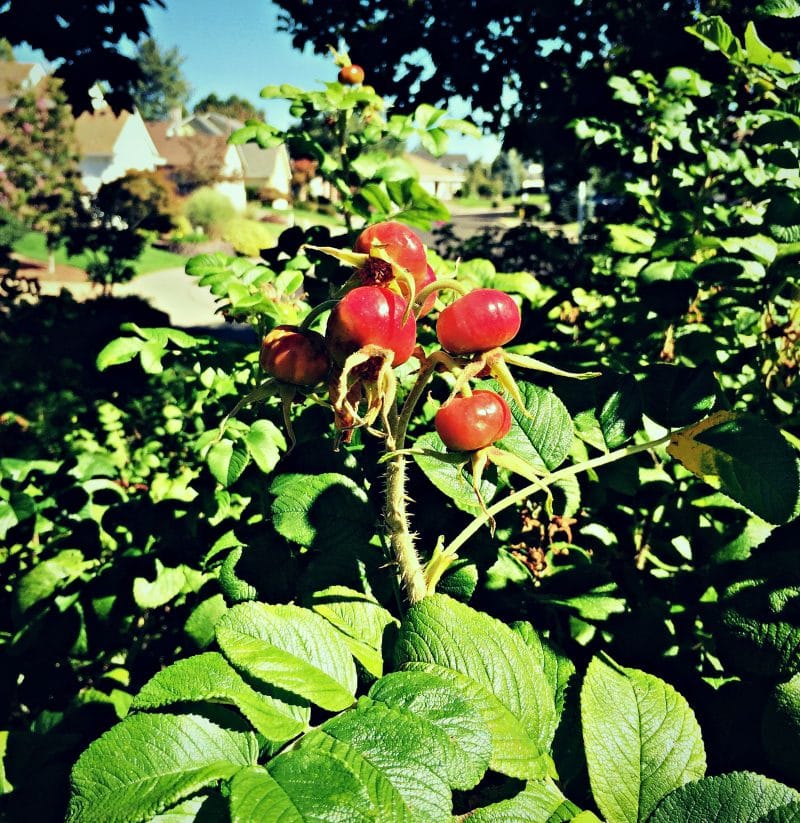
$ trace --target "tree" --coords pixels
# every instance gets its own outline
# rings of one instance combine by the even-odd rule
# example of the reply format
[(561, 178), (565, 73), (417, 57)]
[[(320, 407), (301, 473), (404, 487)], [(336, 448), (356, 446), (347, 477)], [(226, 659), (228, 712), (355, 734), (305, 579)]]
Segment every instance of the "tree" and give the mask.
[(42, 51), (46, 60), (59, 63), (59, 75), (62, 79), (64, 91), (76, 114), (91, 109), (90, 90), (95, 83), (102, 82), (105, 89), (105, 98), (115, 111), (131, 107), (133, 84), (141, 78), (141, 71), (135, 59), (120, 53), (119, 46), (123, 40), (138, 41), (150, 32), (145, 10), (150, 7), (164, 8), (163, 0), (128, 0), (111, 3), (102, 1), (76, 3), (71, 0), (37, 0), (36, 4), (25, 0), (8, 0), (0, 6), (0, 32), (13, 45), (24, 43)]
[(50, 255), (50, 269), (54, 266), (53, 253), (62, 241), (67, 228), (75, 218), (83, 188), (79, 167), (79, 159), (74, 130), (74, 121), (61, 82), (49, 77), (36, 87), (19, 95), (13, 108), (0, 117), (0, 142), (3, 152), (3, 176), (0, 191), (0, 207), (4, 206), (11, 214), (31, 228), (44, 234)]
[(237, 120), (244, 121), (251, 119), (264, 119), (264, 111), (255, 107), (250, 101), (235, 94), (231, 94), (224, 100), (212, 92), (197, 103), (194, 107), (194, 113), (216, 112)]
[(137, 59), (142, 76), (135, 86), (133, 97), (136, 106), (145, 120), (164, 120), (168, 118), (172, 110), (185, 107), (191, 91), (190, 87), (182, 73), (181, 67), (186, 58), (181, 56), (177, 46), (163, 52), (153, 38), (147, 38), (138, 46)]
[(0, 37), (0, 61), (14, 61), (14, 57), (12, 45), (5, 37)]
[(134, 276), (135, 270), (132, 264), (142, 254), (150, 233), (168, 231), (173, 225), (172, 216), (177, 213), (177, 203), (170, 185), (158, 173), (133, 171), (123, 177), (102, 185), (87, 207), (85, 205), (70, 232), (69, 241), (70, 251), (87, 251), (91, 258), (86, 268), (89, 278), (94, 282), (102, 285), (107, 294), (114, 284), (125, 282)]
[[(318, 53), (327, 52), (328, 44), (344, 41), (351, 46), (351, 57), (365, 67), (369, 83), (392, 94), (400, 107), (458, 96), (469, 99), (474, 109), (485, 114), (485, 126), (504, 133), (506, 146), (541, 156), (549, 173), (559, 165), (562, 178), (578, 176), (576, 143), (565, 127), (574, 117), (604, 114), (607, 77), (641, 67), (659, 75), (670, 65), (696, 65), (703, 73), (713, 61), (699, 44), (683, 32), (696, 10), (696, 0), (647, 0), (633, 5), (625, 0), (546, 0), (490, 3), (471, 0), (417, 0), (413, 3), (378, 3), (367, 6), (357, 0), (275, 0), (283, 11), (280, 26), (291, 34), (297, 49), (311, 43)], [(755, 13), (757, 2), (734, 3), (730, 0), (705, 0), (705, 12), (726, 14), (729, 23), (740, 32)], [(764, 23), (763, 34), (776, 48), (795, 47), (798, 32), (791, 22), (770, 20)], [(714, 63), (708, 73), (720, 72)]]
[(502, 187), (503, 196), (509, 197), (514, 195), (519, 191), (525, 172), (523, 163), (519, 153), (512, 147), (507, 151), (500, 152), (492, 164), (491, 169), (492, 175), (500, 180)]

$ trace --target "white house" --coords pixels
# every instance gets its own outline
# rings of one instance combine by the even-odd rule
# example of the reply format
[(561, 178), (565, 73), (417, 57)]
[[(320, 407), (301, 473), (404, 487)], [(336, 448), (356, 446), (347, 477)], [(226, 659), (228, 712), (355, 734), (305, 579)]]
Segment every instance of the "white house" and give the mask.
[[(246, 143), (235, 147), (240, 158), (246, 186), (262, 189), (269, 188), (287, 196), (291, 191), (292, 172), (288, 151), (285, 145), (264, 149), (254, 143)], [(199, 114), (194, 114), (182, 121), (181, 128), (189, 127), (198, 134), (215, 135), (227, 138), (232, 132), (244, 126), (243, 122), (216, 112), (210, 112)]]
[(13, 107), (18, 93), (33, 88), (46, 77), (46, 72), (41, 65), (34, 63), (21, 63), (9, 61), (0, 61), (0, 112), (7, 111)]
[(84, 184), (89, 192), (94, 193), (104, 184), (124, 176), (129, 170), (152, 171), (164, 164), (164, 159), (159, 153), (138, 111), (115, 114), (108, 106), (102, 106), (91, 112), (84, 112), (76, 119), (75, 130), (80, 156), (80, 168)]
[(465, 173), (461, 170), (447, 168), (416, 153), (411, 153), (403, 156), (408, 160), (418, 173), (420, 185), (429, 193), (444, 201), (452, 200), (463, 186), (465, 179)]
[(176, 184), (179, 192), (185, 194), (197, 186), (198, 172), (214, 179), (209, 185), (227, 197), (237, 210), (244, 210), (246, 203), (246, 192), (241, 158), (236, 146), (228, 145), (226, 136), (197, 133), (191, 127), (168, 121), (156, 121), (146, 123), (149, 133), (159, 153), (165, 160), (164, 168)]

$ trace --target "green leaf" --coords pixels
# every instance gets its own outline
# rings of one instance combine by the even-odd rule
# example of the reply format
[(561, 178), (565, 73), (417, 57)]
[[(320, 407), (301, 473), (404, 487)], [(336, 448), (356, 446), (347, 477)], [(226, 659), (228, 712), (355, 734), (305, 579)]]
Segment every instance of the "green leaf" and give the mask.
[(143, 609), (151, 609), (158, 608), (168, 603), (180, 594), (197, 589), (202, 583), (204, 576), (195, 577), (198, 573), (184, 565), (173, 568), (165, 567), (160, 560), (155, 559), (156, 579), (152, 582), (142, 577), (135, 578), (133, 584), (133, 594), (136, 604)]
[(688, 704), (672, 687), (652, 675), (633, 669), (626, 669), (596, 657), (589, 665), (581, 693), (581, 716), (586, 756), (593, 797), (608, 823), (629, 823), (646, 820), (659, 801), (672, 790), (705, 774), (706, 760), (699, 726)]
[(788, 682), (776, 684), (766, 704), (762, 721), (762, 739), (768, 758), (778, 768), (779, 773), (796, 784), (800, 778), (800, 713), (800, 674), (796, 674)]
[(99, 371), (103, 371), (111, 366), (125, 363), (131, 361), (134, 357), (140, 353), (144, 342), (141, 339), (133, 337), (122, 337), (114, 340), (107, 344), (100, 352), (97, 356), (96, 365)]
[[(317, 730), (310, 733), (303, 738), (298, 749), (282, 754), (270, 764), (270, 770), (274, 772), (279, 764), (282, 770), (290, 774), (294, 771), (293, 760), (297, 752), (317, 751), (334, 758), (348, 767), (366, 789), (372, 806), (375, 810), (373, 819), (392, 821), (392, 823), (414, 823), (419, 819), (411, 810), (405, 799), (377, 763), (370, 762), (355, 746), (341, 741), (321, 730)], [(342, 823), (348, 819), (345, 815)]]
[(609, 224), (608, 228), (610, 235), (610, 245), (613, 250), (628, 254), (641, 254), (649, 252), (656, 240), (656, 236), (653, 231), (630, 224)]
[(743, 672), (761, 677), (789, 677), (800, 671), (800, 659), (796, 651), (800, 644), (800, 628), (797, 617), (800, 600), (800, 560), (795, 549), (787, 551), (771, 552), (753, 557), (742, 569), (745, 579), (734, 581), (722, 590), (719, 601), (719, 624), (715, 633), (720, 657), (736, 672)]
[(207, 462), (213, 476), (224, 488), (231, 485), (241, 476), (249, 461), (249, 451), (240, 444), (236, 444), (228, 438), (224, 438), (210, 448), (207, 457)]
[(96, 561), (85, 561), (83, 553), (76, 549), (66, 549), (59, 552), (52, 558), (38, 564), (20, 579), (15, 588), (15, 607), (22, 614), (41, 601), (46, 599), (78, 578), (89, 569), (96, 565)]
[(754, 23), (750, 21), (747, 25), (744, 37), (744, 43), (748, 62), (760, 66), (767, 66), (784, 74), (790, 75), (797, 74), (800, 69), (800, 63), (787, 57), (782, 53), (773, 51), (759, 37)]
[(152, 709), (183, 702), (213, 702), (235, 706), (248, 719), (255, 729), (270, 741), (282, 743), (298, 735), (305, 727), (310, 713), (307, 705), (296, 704), (292, 705), (257, 691), (247, 684), (219, 653), (210, 652), (175, 662), (150, 679), (135, 697), (132, 705), (132, 709)]
[(531, 781), (527, 782), (524, 789), (514, 797), (471, 812), (468, 817), (469, 823), (520, 823), (520, 821), (541, 821), (541, 823), (558, 823), (576, 820), (580, 809), (568, 800), (564, 796), (551, 780)]
[(333, 473), (324, 473), (319, 475), (287, 474), (279, 477), (271, 484), (269, 492), (276, 497), (271, 506), (274, 527), (283, 537), (302, 546), (326, 551), (336, 547), (346, 547), (369, 542), (375, 526), (375, 514), (363, 489), (346, 476)]
[(70, 823), (82, 823), (146, 819), (219, 780), (230, 778), (243, 767), (256, 764), (258, 745), (255, 734), (234, 732), (219, 727), (203, 717), (194, 715), (140, 714), (127, 717), (91, 744), (78, 760), (71, 774), (72, 793), (68, 816)]
[(396, 709), (362, 698), (356, 711), (343, 713), (327, 721), (319, 730), (324, 734), (350, 746), (391, 783), (414, 816), (415, 820), (437, 823), (448, 818), (452, 804), (451, 794), (443, 767), (447, 761), (448, 741), (446, 734), (431, 724), (404, 709)]
[(218, 643), (226, 657), (239, 669), (267, 684), (300, 696), (330, 711), (341, 711), (353, 703), (357, 680), (353, 659), (344, 640), (322, 617), (308, 610), (290, 605), (269, 605), (249, 601), (229, 609), (218, 621), (216, 629)]
[(512, 625), (513, 630), (520, 635), (536, 659), (536, 667), (542, 669), (554, 695), (557, 714), (559, 717), (564, 707), (566, 689), (575, 672), (575, 666), (572, 661), (554, 648), (549, 642), (536, 632), (531, 624), (527, 622), (517, 622)]
[(205, 648), (211, 644), (215, 638), (214, 628), (217, 621), (227, 608), (223, 594), (216, 594), (206, 599), (196, 606), (186, 621), (184, 628), (185, 633), (194, 641), (198, 648)]
[(675, 432), (666, 450), (689, 470), (769, 523), (780, 524), (788, 522), (796, 516), (800, 505), (800, 464), (792, 448), (780, 432), (765, 421), (755, 416), (721, 411), (695, 425)]
[(800, 4), (795, 0), (765, 0), (767, 1), (757, 6), (756, 11), (760, 16), (773, 16), (788, 19), (794, 18), (800, 16)]
[[(432, 484), (452, 500), (458, 508), (472, 514), (480, 513), (480, 507), (469, 472), (469, 457), (465, 453), (449, 451), (436, 432), (427, 432), (417, 439), (415, 447), (425, 453), (414, 453), (414, 460)], [(485, 473), (480, 483), (480, 491), (485, 503), (490, 502), (496, 493), (496, 486), (490, 481)]]
[[(574, 439), (574, 428), (569, 413), (563, 403), (555, 394), (531, 383), (519, 382), (518, 385), (527, 415), (512, 398), (506, 395), (513, 419), (512, 427), (508, 435), (495, 445), (500, 448), (510, 452), (536, 467), (551, 471), (557, 468), (567, 457)], [(495, 391), (500, 390), (499, 384), (491, 380), (487, 385)]]
[(272, 473), (280, 459), (281, 450), (286, 451), (286, 441), (283, 434), (274, 423), (265, 419), (254, 421), (245, 437), (245, 442), (249, 453), (253, 460), (261, 471), (266, 474)]
[(552, 742), (557, 722), (554, 693), (547, 675), (521, 637), (505, 624), (443, 595), (434, 595), (411, 607), (402, 625), (395, 651), (397, 667), (418, 669), (417, 664), (424, 664), (424, 670), (444, 676), (448, 672), (453, 674), (448, 678), (461, 689), (469, 689), (470, 683), (477, 687), (469, 692), (478, 695), (493, 739), (492, 769), (516, 777), (544, 777), (542, 755), (546, 755)]
[(343, 586), (334, 586), (317, 592), (311, 596), (309, 606), (318, 614), (323, 617), (341, 633), (353, 657), (360, 662), (369, 673), (378, 678), (383, 675), (383, 656), (382, 651), (385, 633), (388, 627), (399, 625), (397, 620), (372, 597)]
[(714, 821), (721, 823), (763, 823), (768, 819), (778, 821), (780, 817), (767, 817), (800, 802), (800, 793), (778, 782), (750, 772), (735, 772), (728, 774), (706, 778), (677, 789), (662, 800), (649, 819), (647, 823), (674, 823), (681, 820)]
[(686, 27), (686, 31), (702, 40), (709, 48), (718, 50), (729, 57), (741, 57), (741, 44), (734, 35), (730, 27), (721, 17), (714, 16), (703, 19), (694, 26)]
[(201, 794), (188, 799), (151, 818), (147, 823), (209, 823), (216, 820), (227, 819), (227, 803), (218, 793), (212, 794)]
[(368, 696), (393, 708), (406, 709), (441, 730), (447, 745), (445, 757), (442, 766), (450, 786), (464, 790), (471, 789), (481, 780), (489, 765), (492, 752), (491, 736), (479, 703), (474, 697), (460, 693), (451, 683), (431, 672), (419, 671), (404, 671), (390, 674), (375, 683)]
[(668, 429), (692, 423), (707, 415), (717, 406), (721, 393), (716, 377), (710, 367), (693, 368), (667, 365), (655, 365), (648, 369), (644, 379), (640, 384), (644, 413), (654, 421)]
[(316, 823), (320, 821), (351, 821), (359, 823), (378, 819), (367, 789), (346, 763), (332, 754), (313, 748), (303, 748), (275, 758), (267, 769), (255, 767), (240, 771), (231, 783), (230, 812), (231, 823), (252, 823), (256, 821), (279, 821), (283, 823)]

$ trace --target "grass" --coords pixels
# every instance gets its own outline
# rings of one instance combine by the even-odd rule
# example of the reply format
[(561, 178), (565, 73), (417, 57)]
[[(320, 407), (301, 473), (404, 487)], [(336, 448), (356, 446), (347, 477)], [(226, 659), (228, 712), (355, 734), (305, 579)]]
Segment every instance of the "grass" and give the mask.
[[(183, 267), (186, 262), (186, 257), (161, 249), (148, 246), (134, 265), (137, 274), (143, 274), (168, 268)], [(48, 261), (48, 255), (44, 235), (34, 232), (29, 232), (20, 239), (14, 246), (13, 250), (19, 255), (40, 261)], [(84, 253), (76, 255), (69, 255), (64, 248), (59, 248), (55, 254), (56, 263), (70, 265), (84, 270), (90, 257)]]

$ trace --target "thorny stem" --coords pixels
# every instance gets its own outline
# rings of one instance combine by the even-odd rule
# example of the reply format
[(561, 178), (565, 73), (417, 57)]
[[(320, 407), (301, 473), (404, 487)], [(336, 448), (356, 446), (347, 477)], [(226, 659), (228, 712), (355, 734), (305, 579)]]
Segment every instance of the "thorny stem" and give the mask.
[[(388, 462), (386, 473), (386, 495), (384, 515), (391, 549), (399, 570), (402, 585), (411, 606), (425, 597), (427, 589), (423, 567), (414, 545), (414, 537), (409, 528), (409, 522), (406, 504), (406, 456), (395, 452)], [(395, 405), (389, 415), (389, 430), (386, 440), (387, 451), (394, 451), (397, 442), (397, 435), (406, 428), (398, 417)]]
[(476, 516), (468, 526), (463, 529), (459, 535), (442, 550), (443, 554), (452, 555), (493, 516), (503, 510), (526, 499), (529, 495), (546, 488), (560, 480), (580, 473), (656, 447), (669, 441), (672, 435), (668, 434), (660, 438), (641, 444), (629, 446), (565, 468), (543, 477), (495, 504), (484, 513)]

